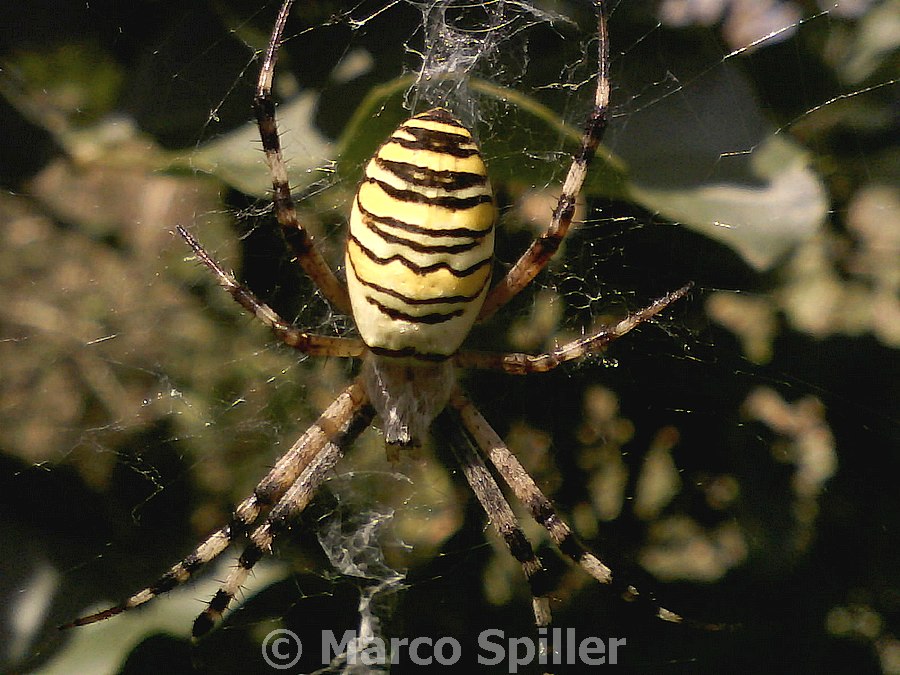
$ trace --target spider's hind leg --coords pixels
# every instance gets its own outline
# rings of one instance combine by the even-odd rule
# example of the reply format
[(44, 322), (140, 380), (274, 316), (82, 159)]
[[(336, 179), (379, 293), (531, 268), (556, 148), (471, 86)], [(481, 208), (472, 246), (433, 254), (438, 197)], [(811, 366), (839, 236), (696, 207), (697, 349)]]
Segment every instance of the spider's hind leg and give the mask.
[(285, 0), (280, 10), (263, 58), (254, 99), (254, 108), (265, 158), (272, 179), (274, 211), (284, 238), (300, 265), (331, 304), (339, 311), (348, 315), (352, 313), (346, 285), (338, 278), (325, 260), (308, 231), (300, 223), (291, 193), (286, 164), (283, 156), (277, 124), (272, 88), (274, 72), (282, 37), (293, 0)]
[(478, 320), (483, 322), (506, 304), (529, 284), (548, 264), (569, 232), (572, 223), (578, 196), (581, 192), (591, 164), (607, 127), (610, 92), (609, 71), (609, 52), (605, 2), (601, 0), (594, 0), (598, 24), (598, 71), (593, 106), (584, 125), (580, 147), (573, 159), (561, 188), (561, 193), (546, 230), (537, 237), (506, 274), (490, 291), (479, 313)]

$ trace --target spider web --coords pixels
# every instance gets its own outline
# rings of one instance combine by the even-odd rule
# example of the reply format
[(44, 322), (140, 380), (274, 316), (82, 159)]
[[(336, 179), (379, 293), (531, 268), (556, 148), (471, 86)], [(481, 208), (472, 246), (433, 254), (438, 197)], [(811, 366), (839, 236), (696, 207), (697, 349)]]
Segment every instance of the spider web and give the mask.
[[(487, 375), (468, 378), (466, 388), (593, 549), (641, 564), (624, 568), (674, 609), (697, 618), (743, 624), (731, 638), (676, 634), (622, 612), (616, 600), (563, 570), (554, 608), (559, 623), (596, 635), (628, 635), (635, 671), (689, 663), (691, 672), (814, 670), (841, 657), (897, 673), (896, 554), (886, 546), (896, 535), (897, 411), (897, 161), (890, 137), (896, 94), (896, 43), (890, 36), (890, 3), (611, 2), (613, 116), (605, 147), (626, 167), (624, 189), (613, 180), (587, 186), (593, 205), (548, 273), (497, 322), (472, 334), (473, 346), (541, 351), (692, 279), (696, 295), (603, 356), (549, 378), (525, 381)], [(347, 363), (298, 360), (237, 311), (168, 233), (174, 223), (188, 224), (210, 250), (280, 312), (321, 333), (350, 333), (353, 325), (332, 313), (293, 268), (271, 227), (265, 173), (248, 110), (258, 60), (276, 8), (230, 2), (153, 12), (84, 8), (16, 36), (17, 54), (3, 54), (3, 112), (13, 143), (0, 167), (15, 193), (4, 195), (1, 426), (4, 468), (4, 594), (12, 616), (3, 623), (4, 663), (21, 671), (71, 655), (72, 644), (96, 655), (99, 633), (56, 636), (54, 625), (145, 586), (226, 516), (351, 375)], [(366, 151), (400, 115), (447, 104), (476, 129), (502, 200), (500, 267), (510, 264), (545, 221), (575, 141), (532, 111), (537, 105), (576, 130), (590, 106), (596, 47), (591, 8), (569, 4), (397, 2), (295, 7), (277, 77), (279, 117), (303, 218), (339, 263), (343, 221)], [(367, 432), (273, 563), (261, 566), (240, 610), (198, 650), (211, 669), (263, 670), (258, 643), (273, 625), (355, 626), (363, 636), (454, 634), (472, 656), (480, 626), (530, 636), (527, 593), (519, 568), (484, 525), (461, 482), (434, 457), (389, 469), (377, 432)], [(186, 664), (184, 644), (154, 633), (182, 634), (234, 560), (230, 550), (206, 584), (104, 625), (116, 643), (138, 663)], [(787, 660), (775, 646), (775, 632), (812, 646)], [(342, 134), (364, 102), (370, 115), (351, 143)], [(385, 82), (393, 93), (369, 98)], [(33, 25), (20, 17), (0, 25)]]

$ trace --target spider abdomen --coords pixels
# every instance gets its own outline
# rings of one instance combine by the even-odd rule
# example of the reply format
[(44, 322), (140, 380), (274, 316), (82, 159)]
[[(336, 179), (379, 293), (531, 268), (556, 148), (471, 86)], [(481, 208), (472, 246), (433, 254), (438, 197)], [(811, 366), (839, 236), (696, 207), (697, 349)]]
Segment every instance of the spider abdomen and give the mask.
[(346, 254), (347, 283), (354, 317), (365, 344), (377, 354), (442, 359), (454, 354), (468, 333), (480, 309), (489, 286), (494, 242), (495, 205), (485, 166), (471, 133), (445, 109), (434, 109), (415, 116), (399, 127), (370, 160), (352, 208)]

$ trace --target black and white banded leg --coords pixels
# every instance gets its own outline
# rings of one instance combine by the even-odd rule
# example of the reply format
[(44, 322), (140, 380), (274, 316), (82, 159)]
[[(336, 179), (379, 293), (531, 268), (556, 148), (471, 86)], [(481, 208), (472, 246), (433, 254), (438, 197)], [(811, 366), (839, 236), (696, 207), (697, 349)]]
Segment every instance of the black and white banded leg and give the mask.
[(281, 40), (293, 0), (286, 0), (280, 10), (263, 59), (253, 104), (266, 161), (272, 178), (274, 211), (284, 237), (297, 260), (334, 309), (346, 315), (352, 314), (346, 285), (336, 276), (316, 246), (310, 234), (299, 221), (291, 192), (286, 165), (282, 153), (272, 92), (272, 82)]
[(549, 626), (552, 619), (548, 595), (550, 587), (547, 571), (534, 551), (501, 489), (481, 457), (473, 447), (471, 438), (459, 427), (454, 426), (450, 445), (467, 481), (488, 517), (489, 521), (506, 545), (512, 556), (520, 563), (531, 591), (533, 612), (536, 626), (540, 628)]
[(573, 159), (561, 189), (561, 193), (547, 229), (536, 239), (501, 280), (490, 291), (479, 313), (478, 320), (482, 321), (491, 316), (528, 285), (549, 262), (566, 236), (572, 223), (578, 196), (581, 191), (591, 163), (607, 127), (610, 91), (608, 34), (603, 0), (595, 0), (598, 22), (598, 63), (597, 82), (592, 110), (585, 123), (580, 147)]
[(359, 357), (365, 353), (366, 347), (360, 339), (316, 335), (304, 332), (289, 324), (267, 305), (256, 297), (250, 290), (241, 284), (215, 260), (194, 237), (181, 226), (177, 226), (176, 230), (191, 248), (198, 260), (213, 273), (219, 285), (230, 294), (233, 299), (256, 318), (273, 330), (274, 336), (290, 347), (312, 356)]
[(279, 501), (319, 454), (337, 442), (343, 443), (353, 420), (361, 416), (360, 412), (368, 403), (362, 386), (355, 381), (338, 396), (316, 421), (279, 460), (248, 497), (234, 510), (230, 523), (214, 532), (190, 554), (172, 567), (155, 582), (118, 605), (72, 621), (60, 628), (69, 628), (94, 623), (140, 606), (190, 580), (194, 574), (224, 551), (236, 537), (242, 535), (256, 522), (263, 511)]
[[(643, 600), (635, 587), (620, 582), (609, 567), (580, 543), (569, 527), (559, 516), (550, 500), (546, 497), (518, 460), (461, 389), (457, 388), (452, 395), (450, 405), (456, 411), (463, 426), (471, 436), (480, 450), (488, 457), (495, 468), (522, 504), (526, 506), (534, 520), (546, 529), (557, 548), (598, 582), (612, 586), (630, 601)], [(680, 623), (684, 620), (680, 615), (654, 604), (652, 609), (660, 619), (671, 622)]]
[(293, 482), (271, 509), (263, 522), (249, 537), (249, 543), (241, 554), (237, 565), (231, 572), (205, 609), (194, 622), (192, 634), (195, 639), (200, 638), (215, 626), (248, 577), (254, 566), (264, 555), (272, 553), (272, 546), (275, 538), (295, 521), (307, 506), (321, 485), (328, 477), (335, 464), (342, 458), (344, 449), (370, 424), (375, 414), (364, 388), (357, 379), (345, 392), (350, 401), (339, 418), (331, 419), (326, 435), (327, 439), (320, 447)]
[(546, 373), (567, 362), (579, 359), (589, 354), (601, 351), (612, 342), (654, 317), (671, 304), (682, 297), (692, 288), (692, 283), (686, 285), (661, 297), (642, 309), (630, 314), (613, 326), (600, 329), (592, 334), (569, 342), (550, 352), (542, 354), (513, 353), (477, 351), (462, 351), (455, 356), (456, 365), (463, 368), (487, 370), (498, 370), (515, 375), (526, 375), (534, 373)]

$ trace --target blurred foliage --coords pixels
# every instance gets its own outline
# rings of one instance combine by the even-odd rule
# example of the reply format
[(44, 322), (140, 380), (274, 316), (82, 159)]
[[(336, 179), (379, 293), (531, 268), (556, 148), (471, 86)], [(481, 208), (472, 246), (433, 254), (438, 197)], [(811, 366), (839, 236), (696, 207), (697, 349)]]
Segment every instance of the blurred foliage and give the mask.
[[(748, 49), (736, 42), (752, 25), (737, 8), (670, 26), (674, 3), (617, 2), (612, 13), (613, 120), (576, 229), (547, 274), (498, 321), (473, 331), (473, 346), (538, 351), (633, 309), (690, 279), (698, 289), (655, 327), (644, 327), (603, 356), (542, 378), (465, 375), (474, 399), (588, 543), (672, 608), (689, 616), (741, 626), (725, 635), (673, 628), (636, 613), (545, 552), (560, 582), (552, 603), (559, 624), (589, 635), (627, 635), (632, 672), (767, 672), (861, 672), (898, 672), (897, 498), (900, 313), (900, 174), (896, 140), (897, 2), (885, 0), (852, 15), (796, 3), (759, 3), (798, 13), (775, 39)], [(170, 231), (182, 223), (273, 308), (317, 333), (351, 333), (352, 321), (334, 314), (292, 264), (273, 226), (265, 192), (268, 179), (249, 110), (258, 64), (278, 4), (224, 0), (188, 4), (158, 0), (132, 3), (17, 3), (0, 9), (0, 116), (5, 132), (0, 203), (0, 452), (3, 505), (3, 669), (102, 672), (197, 668), (214, 672), (263, 672), (258, 643), (276, 625), (310, 636), (357, 627), (359, 591), (380, 580), (336, 575), (334, 535), (387, 521), (375, 574), (406, 569), (406, 591), (390, 587), (389, 635), (455, 635), (472, 655), (479, 629), (502, 626), (511, 635), (532, 635), (526, 585), (517, 564), (489, 531), (439, 437), (421, 460), (389, 466), (378, 433), (367, 432), (275, 563), (262, 567), (244, 605), (192, 653), (185, 643), (192, 619), (228, 564), (150, 609), (61, 636), (53, 626), (142, 588), (216, 526), (338, 391), (354, 365), (297, 358), (237, 309)], [(413, 4), (323, 2), (295, 6), (276, 78), (281, 130), (303, 220), (337, 266), (345, 214), (364, 160), (404, 115), (424, 18)], [(503, 207), (497, 266), (502, 271), (545, 223), (591, 101), (596, 44), (590, 7), (556, 3), (570, 21), (544, 22), (545, 14), (518, 14), (486, 72), (475, 72), (467, 90), (478, 103), (476, 127)], [(533, 540), (547, 542), (539, 527), (523, 522)]]

